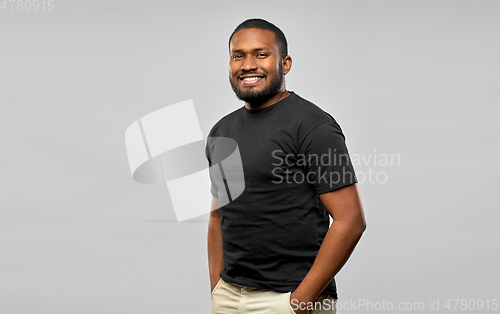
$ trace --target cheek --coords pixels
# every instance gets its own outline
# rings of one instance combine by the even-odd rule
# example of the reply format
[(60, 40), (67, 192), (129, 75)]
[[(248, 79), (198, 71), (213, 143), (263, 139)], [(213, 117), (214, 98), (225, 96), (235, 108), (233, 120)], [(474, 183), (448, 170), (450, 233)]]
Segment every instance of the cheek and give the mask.
[(235, 67), (231, 65), (230, 64), (228, 68), (229, 76), (232, 78), (234, 78), (234, 76), (237, 72), (237, 68), (236, 70)]
[(270, 61), (260, 64), (261, 68), (269, 74), (273, 74), (278, 73), (278, 71), (279, 65), (271, 60), (268, 60)]

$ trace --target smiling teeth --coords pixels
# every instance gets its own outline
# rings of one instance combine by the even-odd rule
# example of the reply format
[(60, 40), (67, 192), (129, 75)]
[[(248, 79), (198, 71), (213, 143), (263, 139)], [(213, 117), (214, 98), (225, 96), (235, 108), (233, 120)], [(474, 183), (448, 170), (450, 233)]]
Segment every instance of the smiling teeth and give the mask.
[(260, 77), (246, 77), (248, 78), (243, 78), (243, 80), (250, 81), (260, 79)]

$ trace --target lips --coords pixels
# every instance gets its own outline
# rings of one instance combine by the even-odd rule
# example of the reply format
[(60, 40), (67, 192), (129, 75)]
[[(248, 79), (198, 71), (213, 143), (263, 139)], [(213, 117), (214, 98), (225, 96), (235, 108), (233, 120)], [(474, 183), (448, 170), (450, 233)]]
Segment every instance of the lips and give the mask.
[(242, 84), (246, 86), (257, 85), (264, 77), (264, 76), (256, 74), (246, 74), (238, 77)]

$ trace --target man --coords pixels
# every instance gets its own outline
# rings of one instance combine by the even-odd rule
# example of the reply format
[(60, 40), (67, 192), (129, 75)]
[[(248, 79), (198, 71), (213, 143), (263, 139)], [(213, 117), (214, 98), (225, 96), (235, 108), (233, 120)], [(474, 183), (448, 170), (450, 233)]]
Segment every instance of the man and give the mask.
[[(230, 191), (231, 180), (218, 180), (211, 174), (213, 198), (208, 230), (208, 254), (212, 296), (212, 313), (275, 313), (318, 314), (335, 313), (334, 307), (337, 295), (334, 277), (348, 259), (366, 227), (364, 216), (356, 185), (357, 182), (340, 127), (330, 115), (295, 93), (286, 90), (284, 76), (290, 72), (292, 60), (288, 53), (285, 35), (274, 25), (262, 19), (250, 19), (239, 25), (229, 39), (229, 79), (236, 96), (245, 102), (244, 106), (222, 118), (211, 130), (209, 138), (230, 138), (237, 142), (243, 167), (245, 188), (242, 194), (219, 208), (218, 197)], [(224, 159), (216, 142), (208, 142), (206, 151), (210, 166)], [(334, 220), (329, 227), (329, 214)]]

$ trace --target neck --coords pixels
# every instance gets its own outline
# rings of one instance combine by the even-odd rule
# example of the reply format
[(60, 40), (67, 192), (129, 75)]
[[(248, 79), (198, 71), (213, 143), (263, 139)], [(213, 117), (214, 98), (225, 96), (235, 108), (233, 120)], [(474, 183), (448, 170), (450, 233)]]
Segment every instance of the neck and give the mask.
[(257, 104), (253, 104), (246, 102), (245, 103), (245, 107), (250, 110), (254, 110), (261, 109), (267, 107), (268, 107), (281, 100), (289, 96), (291, 94), (285, 89), (282, 90), (264, 102), (262, 103)]

